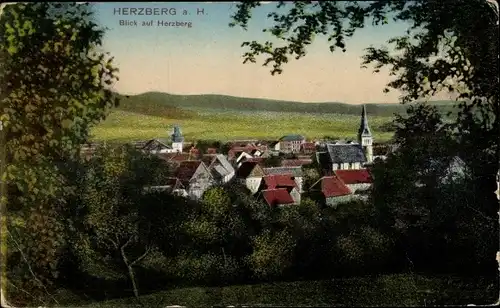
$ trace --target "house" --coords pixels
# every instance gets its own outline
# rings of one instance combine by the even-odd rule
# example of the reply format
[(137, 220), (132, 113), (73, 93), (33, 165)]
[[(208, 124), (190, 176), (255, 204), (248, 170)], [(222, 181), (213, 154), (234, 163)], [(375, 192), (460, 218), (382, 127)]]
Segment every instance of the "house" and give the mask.
[(207, 150), (207, 154), (217, 154), (217, 149), (215, 148), (208, 148)]
[(188, 153), (192, 156), (191, 157), (195, 158), (199, 158), (201, 155), (201, 154), (200, 150), (193, 146), (189, 149)]
[(313, 142), (305, 142), (301, 145), (300, 152), (300, 153), (305, 154), (313, 154), (316, 150), (316, 144)]
[(372, 185), (372, 177), (367, 169), (362, 169), (358, 170), (335, 170), (334, 173), (354, 194), (366, 192)]
[(239, 182), (247, 187), (253, 195), (257, 192), (263, 177), (265, 176), (264, 170), (262, 168), (257, 162), (243, 162), (241, 166), (237, 169), (236, 173), (236, 177)]
[[(262, 157), (251, 157), (253, 158), (248, 158), (243, 161), (254, 162), (255, 162), (261, 165), (262, 167), (262, 164), (266, 158)], [(244, 162), (240, 162), (241, 165)]]
[(145, 191), (149, 192), (158, 191), (156, 192), (164, 191), (177, 196), (186, 197), (188, 196), (188, 193), (185, 187), (182, 183), (178, 178), (168, 178), (165, 184), (166, 185), (159, 186), (155, 186), (145, 187)]
[(292, 197), (285, 188), (277, 188), (279, 189), (274, 189), (264, 190), (261, 192), (259, 196), (270, 206), (280, 206), (291, 205), (295, 204), (295, 202)]
[(212, 173), (205, 164), (201, 161), (184, 161), (180, 163), (180, 164), (175, 173), (175, 177), (179, 179), (183, 185), (187, 188), (188, 196), (190, 198), (196, 200), (200, 199), (205, 191), (212, 186), (216, 184), (216, 180), (214, 178)]
[(366, 164), (371, 164), (373, 161), (373, 137), (370, 130), (365, 106), (363, 104), (362, 109), (360, 125), (358, 131), (358, 138), (357, 142), (353, 141), (341, 142), (328, 142), (320, 146), (321, 150), (316, 153), (316, 158), (318, 163), (324, 171), (333, 170), (343, 170), (352, 169), (356, 170), (363, 169)]
[(242, 152), (237, 152), (240, 154), (236, 157), (236, 161), (235, 161), (237, 165), (240, 164), (247, 159), (251, 158), (255, 157), (254, 156), (244, 151), (240, 151)]
[(336, 176), (324, 176), (310, 187), (310, 194), (313, 199), (323, 202), (326, 205), (335, 207), (340, 203), (351, 201), (353, 199), (352, 192), (346, 184)]
[(288, 135), (281, 137), (275, 145), (274, 148), (276, 150), (285, 153), (300, 153), (302, 144), (304, 144), (306, 140), (304, 136), (300, 135), (294, 135), (296, 134), (292, 135)]
[(361, 145), (357, 144), (326, 144), (326, 152), (318, 152), (317, 157), (318, 163), (325, 169), (335, 170), (356, 169), (361, 169), (367, 161)]
[(159, 154), (156, 154), (156, 156), (163, 160), (169, 165), (174, 168), (180, 167), (179, 166), (179, 164), (184, 161), (194, 160), (196, 158), (192, 157), (189, 153), (163, 153)]
[(214, 178), (219, 184), (223, 184), (227, 183), (233, 179), (235, 175), (235, 170), (223, 154), (218, 154), (212, 155), (206, 154), (202, 159), (202, 160), (213, 174)]
[(302, 168), (300, 167), (270, 167), (268, 168), (264, 168), (263, 170), (266, 176), (267, 175), (274, 175), (278, 174), (285, 175), (289, 175), (291, 174), (296, 182), (298, 187), (298, 191), (303, 194), (303, 175)]
[[(152, 154), (175, 153), (182, 153), (184, 144), (184, 138), (181, 133), (179, 126), (174, 126), (173, 132), (171, 136), (171, 141), (164, 139), (160, 138), (152, 139), (144, 143), (140, 148), (141, 150)], [(136, 142), (136, 146), (138, 145)]]
[(155, 154), (172, 153), (176, 152), (168, 143), (168, 141), (164, 139), (152, 139), (148, 141), (147, 141), (141, 149), (143, 151), (147, 153)]
[(261, 191), (279, 189), (283, 188), (288, 192), (294, 201), (294, 204), (300, 204), (301, 196), (298, 185), (294, 178), (291, 174), (276, 174), (272, 175), (267, 175), (263, 177), (260, 186), (258, 190)]

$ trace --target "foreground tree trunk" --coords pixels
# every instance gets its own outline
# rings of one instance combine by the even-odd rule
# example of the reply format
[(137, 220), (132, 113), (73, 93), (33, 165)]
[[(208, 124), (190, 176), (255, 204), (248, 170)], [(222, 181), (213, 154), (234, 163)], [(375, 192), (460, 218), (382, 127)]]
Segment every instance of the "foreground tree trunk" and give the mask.
[(126, 254), (125, 249), (133, 240), (132, 236), (123, 246), (121, 246), (120, 250), (123, 262), (127, 268), (129, 277), (131, 281), (133, 289), (134, 296), (137, 298), (139, 297), (139, 293), (135, 276), (135, 273), (133, 267), (135, 265), (143, 259), (148, 255), (151, 249), (146, 247), (146, 251), (140, 256), (136, 259), (134, 261), (130, 262)]

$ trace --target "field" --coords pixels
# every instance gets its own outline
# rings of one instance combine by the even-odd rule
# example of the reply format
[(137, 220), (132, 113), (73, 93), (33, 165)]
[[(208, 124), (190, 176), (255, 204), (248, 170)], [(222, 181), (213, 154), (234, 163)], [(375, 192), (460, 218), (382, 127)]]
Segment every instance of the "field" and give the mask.
[[(243, 113), (213, 110), (196, 113), (196, 117), (180, 118), (147, 115), (119, 110), (110, 113), (108, 118), (92, 131), (94, 138), (100, 140), (118, 140), (122, 141), (141, 140), (156, 138), (168, 138), (174, 124), (179, 124), (187, 141), (204, 139), (209, 140), (260, 139), (276, 139), (286, 134), (301, 134), (309, 138), (329, 136), (343, 138), (356, 138), (357, 131), (359, 124), (359, 116), (340, 114), (331, 114), (321, 115), (278, 112), (261, 112)], [(390, 121), (391, 117), (370, 117), (369, 121), (376, 141), (385, 141), (392, 137), (392, 133), (381, 133), (376, 129), (381, 125)]]
[[(408, 274), (356, 277), (330, 280), (282, 282), (221, 287), (205, 287), (183, 288), (174, 289), (141, 296), (140, 301), (146, 307), (165, 307), (169, 305), (184, 305), (188, 307), (199, 307), (239, 305), (266, 306), (272, 305), (283, 306), (329, 306), (429, 306), (438, 305), (491, 304), (496, 301), (498, 283), (495, 278), (477, 277), (462, 278), (457, 277), (412, 275)], [(95, 302), (83, 307), (138, 307), (135, 298), (108, 300), (100, 303)]]
[[(360, 120), (361, 106), (338, 103), (303, 103), (244, 98), (216, 95), (174, 95), (163, 93), (152, 92), (133, 96), (119, 95), (121, 100), (120, 106), (113, 111), (106, 120), (91, 131), (95, 140), (116, 140), (121, 141), (142, 140), (156, 138), (168, 138), (174, 124), (179, 124), (187, 141), (203, 139), (227, 141), (237, 139), (276, 139), (287, 134), (301, 134), (309, 138), (321, 138), (326, 136), (342, 139), (355, 139)], [(395, 104), (366, 104), (369, 121), (376, 142), (388, 141), (393, 133), (382, 131), (381, 126), (390, 122), (396, 114), (405, 114), (406, 106)], [(451, 110), (452, 106), (451, 102), (432, 102), (444, 112)]]

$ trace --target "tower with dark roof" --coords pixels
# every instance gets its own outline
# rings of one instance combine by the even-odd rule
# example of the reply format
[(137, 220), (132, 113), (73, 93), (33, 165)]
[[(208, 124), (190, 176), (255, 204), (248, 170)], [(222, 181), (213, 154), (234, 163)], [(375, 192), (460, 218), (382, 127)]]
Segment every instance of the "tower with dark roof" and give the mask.
[(184, 137), (183, 137), (179, 127), (180, 126), (176, 125), (174, 127), (173, 133), (171, 136), (172, 146), (173, 150), (177, 152), (182, 153), (183, 149)]
[(366, 158), (367, 162), (369, 163), (373, 162), (373, 137), (369, 128), (366, 110), (365, 104), (362, 107), (361, 121), (360, 126), (358, 132), (358, 141), (362, 147), (364, 151)]

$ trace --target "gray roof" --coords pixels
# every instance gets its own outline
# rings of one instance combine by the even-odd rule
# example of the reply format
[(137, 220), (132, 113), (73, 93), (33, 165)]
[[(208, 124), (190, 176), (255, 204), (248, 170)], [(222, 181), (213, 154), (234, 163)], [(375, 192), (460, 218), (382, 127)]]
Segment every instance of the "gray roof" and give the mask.
[(234, 172), (235, 171), (234, 167), (230, 164), (225, 155), (221, 154), (217, 154), (216, 156), (219, 161), (224, 168), (225, 169), (226, 169), (228, 173)]
[(151, 151), (156, 150), (156, 151), (164, 149), (171, 149), (172, 147), (168, 145), (166, 141), (161, 139), (152, 139), (145, 144), (142, 149)]
[(265, 174), (267, 175), (278, 174), (291, 174), (295, 177), (302, 177), (303, 175), (302, 168), (300, 167), (268, 167), (270, 168), (265, 168), (263, 169)]
[(280, 138), (280, 141), (298, 141), (305, 140), (305, 137), (301, 135), (293, 134), (291, 135), (287, 135)]
[(329, 154), (331, 163), (349, 163), (362, 162), (362, 163), (367, 161), (362, 147), (358, 144), (327, 144), (327, 151)]

